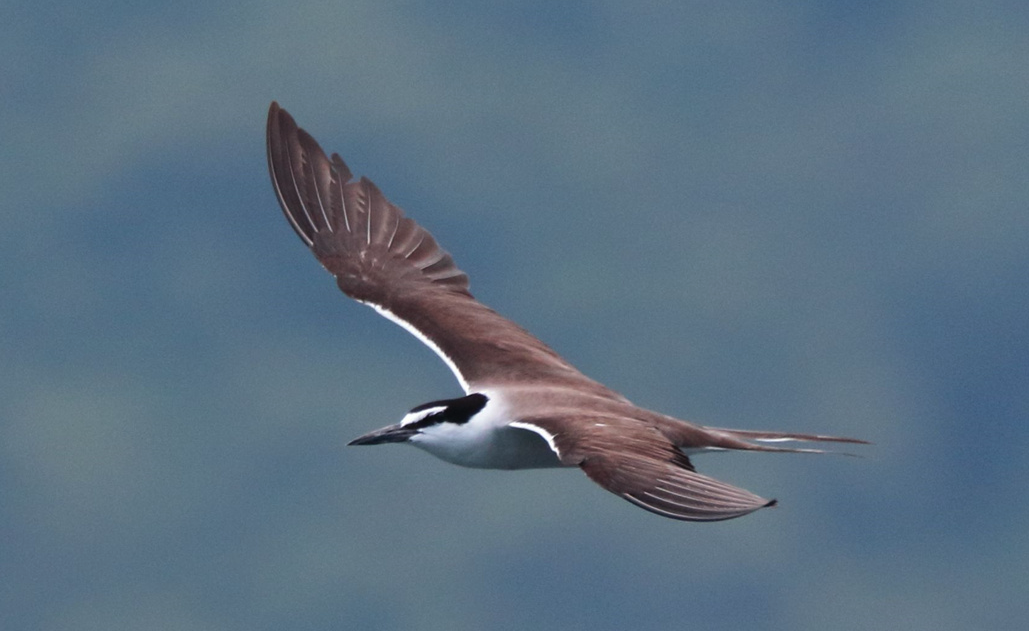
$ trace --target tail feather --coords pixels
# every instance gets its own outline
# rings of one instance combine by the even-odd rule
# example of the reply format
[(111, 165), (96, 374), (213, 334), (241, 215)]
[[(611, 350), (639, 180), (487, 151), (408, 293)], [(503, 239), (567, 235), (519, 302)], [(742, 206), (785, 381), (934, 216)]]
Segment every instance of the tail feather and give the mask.
[(802, 441), (811, 442), (837, 442), (857, 444), (872, 444), (868, 441), (854, 438), (800, 433), (792, 433), (773, 431), (762, 431), (719, 428), (709, 428), (729, 433), (742, 438), (764, 442)]
[(733, 449), (771, 452), (833, 454), (857, 457), (857, 454), (816, 448), (800, 447), (784, 447), (768, 445), (764, 443), (803, 442), (823, 442), (871, 445), (869, 441), (853, 438), (813, 434), (731, 429), (711, 427), (707, 429), (729, 436), (730, 440), (724, 444), (712, 445), (717, 447)]

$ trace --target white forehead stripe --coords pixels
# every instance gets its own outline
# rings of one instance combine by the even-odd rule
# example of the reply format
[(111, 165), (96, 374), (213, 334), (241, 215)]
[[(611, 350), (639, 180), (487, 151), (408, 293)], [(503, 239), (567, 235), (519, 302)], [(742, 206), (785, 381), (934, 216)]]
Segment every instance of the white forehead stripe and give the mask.
[(447, 355), (431, 340), (411, 324), (387, 309), (375, 303), (358, 300), (360, 302), (373, 308), (384, 317), (397, 324), (406, 330), (435, 352), (447, 365), (458, 381), (465, 393), (471, 393), (468, 384), (452, 359)]
[(408, 413), (400, 422), (400, 426), (405, 426), (422, 420), (433, 414), (441, 412), (448, 408), (445, 406), (434, 406), (429, 408)]
[(556, 445), (553, 435), (547, 431), (533, 424), (525, 422), (511, 422), (509, 426), (534, 432), (545, 439), (552, 451), (560, 458), (561, 455), (559, 450)]

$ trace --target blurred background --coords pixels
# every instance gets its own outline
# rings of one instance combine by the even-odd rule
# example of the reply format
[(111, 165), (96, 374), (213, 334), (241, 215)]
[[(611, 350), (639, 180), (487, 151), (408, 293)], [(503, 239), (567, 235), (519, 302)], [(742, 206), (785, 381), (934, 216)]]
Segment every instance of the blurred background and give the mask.
[[(1028, 619), (1029, 290), (1029, 8), (1022, 2), (382, 2), (15, 2), (0, 8), (0, 187), (0, 617), (11, 630), (536, 629), (1023, 629)], [(264, 123), (272, 99), (436, 236), (471, 277), (475, 296), (533, 332), (587, 373), (646, 407), (710, 425), (851, 435), (876, 442), (860, 458), (734, 454), (696, 458), (699, 470), (780, 501), (780, 507), (722, 524), (691, 524), (662, 519), (609, 495), (576, 470), (516, 472), (460, 470), (409, 447), (343, 448), (349, 438), (392, 422), (419, 403), (461, 393), (445, 366), (409, 334), (341, 295), (280, 215), (264, 164)]]

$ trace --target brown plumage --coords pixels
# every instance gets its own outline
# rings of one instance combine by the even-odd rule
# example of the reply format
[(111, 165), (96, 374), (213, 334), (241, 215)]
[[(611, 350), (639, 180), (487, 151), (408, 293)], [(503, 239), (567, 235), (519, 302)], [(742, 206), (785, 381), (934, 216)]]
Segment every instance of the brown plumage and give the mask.
[[(707, 428), (635, 406), (622, 396), (584, 375), (537, 338), (476, 300), (469, 291), (468, 278), (428, 232), (395, 207), (366, 177), (356, 181), (338, 154), (327, 157), (316, 141), (274, 102), (268, 115), (267, 146), (270, 175), (278, 200), (290, 224), (347, 296), (369, 305), (415, 334), (444, 359), (475, 404), (464, 399), (434, 402), (411, 411), (416, 421), (388, 427), (358, 438), (352, 444), (411, 442), (450, 462), (474, 467), (521, 468), (540, 466), (578, 466), (598, 485), (645, 509), (670, 518), (695, 521), (715, 521), (739, 516), (776, 503), (696, 472), (685, 451), (730, 450), (823, 453), (819, 450), (765, 445), (761, 442), (798, 441), (865, 443), (856, 439), (807, 434)], [(458, 409), (475, 412), (455, 420)], [(436, 430), (450, 438), (432, 438)]]

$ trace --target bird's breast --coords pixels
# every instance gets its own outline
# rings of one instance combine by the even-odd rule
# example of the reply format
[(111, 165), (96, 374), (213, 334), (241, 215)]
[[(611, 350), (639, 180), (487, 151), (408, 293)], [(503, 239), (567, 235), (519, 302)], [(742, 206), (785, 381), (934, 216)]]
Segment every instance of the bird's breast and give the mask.
[(495, 469), (523, 469), (559, 467), (563, 465), (544, 439), (532, 431), (510, 427), (506, 425), (497, 426), (484, 423), (476, 423), (474, 418), (471, 422), (463, 424), (445, 424), (413, 437), (411, 441), (414, 445), (447, 462), (465, 467)]

